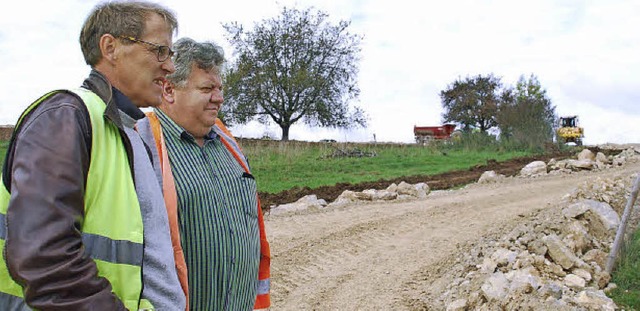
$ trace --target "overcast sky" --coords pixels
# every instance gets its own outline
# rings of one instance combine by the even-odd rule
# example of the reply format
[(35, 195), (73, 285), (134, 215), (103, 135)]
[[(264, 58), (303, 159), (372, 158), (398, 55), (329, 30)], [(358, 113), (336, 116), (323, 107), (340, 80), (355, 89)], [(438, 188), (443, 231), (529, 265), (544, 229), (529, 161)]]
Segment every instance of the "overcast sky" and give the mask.
[[(217, 1), (165, 0), (160, 2), (176, 12), (180, 24), (177, 38), (187, 36), (199, 40), (213, 40), (224, 46), (228, 58), (232, 57), (232, 48), (225, 39), (222, 23), (237, 21), (249, 27), (263, 19), (277, 16), (283, 6), (303, 8), (311, 6), (327, 12), (332, 20), (352, 20), (350, 32), (364, 35), (358, 81), (362, 92), (356, 103), (370, 116), (368, 128), (348, 131), (344, 130), (310, 129), (300, 125), (292, 127), (289, 138), (301, 140), (335, 139), (339, 141), (371, 141), (375, 133), (377, 141), (413, 142), (413, 125), (441, 125), (442, 107), (438, 93), (456, 79), (493, 73), (509, 85), (515, 85), (519, 76), (535, 74), (554, 104), (559, 115), (577, 114), (585, 130), (585, 144), (640, 142), (640, 17), (640, 0), (544, 0), (532, 1), (510, 0), (453, 0), (449, 1), (381, 0), (245, 0)], [(83, 61), (78, 41), (79, 30), (87, 14), (97, 1), (64, 0), (50, 1), (25, 1), (15, 1), (0, 11), (0, 124), (14, 124), (21, 111), (34, 100), (50, 89), (77, 87), (91, 70)], [(231, 127), (236, 136), (259, 137), (266, 133), (279, 140), (280, 132), (278, 126), (251, 125)]]

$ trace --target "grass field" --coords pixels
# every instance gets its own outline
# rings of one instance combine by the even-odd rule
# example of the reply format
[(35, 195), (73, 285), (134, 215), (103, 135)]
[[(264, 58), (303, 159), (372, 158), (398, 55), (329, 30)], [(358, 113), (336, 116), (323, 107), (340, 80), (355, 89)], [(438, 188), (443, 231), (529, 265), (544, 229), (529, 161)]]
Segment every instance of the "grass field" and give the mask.
[(0, 140), (0, 164), (2, 164), (4, 163), (4, 159), (6, 152), (7, 147), (8, 145), (8, 141), (6, 141)]
[[(432, 148), (408, 144), (371, 144), (349, 143), (323, 143), (292, 141), (288, 142), (255, 140), (241, 140), (242, 147), (248, 158), (260, 192), (275, 193), (295, 187), (305, 187), (316, 188), (320, 186), (330, 186), (339, 183), (355, 183), (415, 175), (429, 175), (467, 168), (486, 163), (490, 158), (499, 161), (530, 154), (526, 152), (475, 151)], [(355, 154), (376, 155), (372, 157), (333, 157), (341, 152)], [(0, 141), (0, 158), (3, 162), (8, 142)]]
[[(480, 164), (486, 164), (486, 160), (493, 159), (499, 161), (530, 154), (526, 152), (473, 151), (430, 148), (409, 144), (371, 144), (349, 143), (318, 143), (291, 141), (285, 143), (277, 141), (241, 140), (241, 145), (249, 160), (253, 173), (258, 183), (258, 188), (260, 192), (274, 193), (296, 187), (316, 188), (320, 186), (330, 186), (339, 183), (355, 183), (415, 175), (431, 175), (459, 169), (465, 169)], [(362, 157), (333, 157), (341, 153), (366, 154)], [(365, 155), (376, 154), (372, 158)]]
[(612, 275), (612, 280), (618, 287), (608, 294), (616, 303), (619, 308), (626, 310), (640, 310), (640, 231), (636, 231), (630, 240), (622, 250), (622, 254)]

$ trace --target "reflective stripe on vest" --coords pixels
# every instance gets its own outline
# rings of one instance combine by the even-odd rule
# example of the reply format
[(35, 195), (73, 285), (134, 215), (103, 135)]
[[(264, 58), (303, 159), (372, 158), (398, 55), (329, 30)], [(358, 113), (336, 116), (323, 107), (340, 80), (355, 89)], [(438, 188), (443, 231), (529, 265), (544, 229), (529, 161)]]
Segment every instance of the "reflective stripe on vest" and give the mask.
[[(140, 300), (142, 287), (143, 226), (141, 213), (124, 144), (118, 128), (112, 122), (105, 122), (104, 113), (106, 105), (96, 94), (84, 89), (71, 90), (82, 98), (89, 112), (92, 130), (91, 157), (84, 198), (84, 217), (81, 224), (82, 237), (85, 250), (97, 265), (99, 275), (108, 279), (114, 292), (130, 311), (142, 308), (153, 308), (148, 301)], [(0, 260), (0, 292), (18, 297), (23, 297), (23, 289), (9, 276), (3, 256)], [(0, 219), (3, 229), (0, 245), (4, 250), (5, 239), (7, 234), (4, 230), (10, 194), (3, 184), (0, 188)], [(52, 95), (55, 91), (43, 96), (26, 109), (16, 126), (17, 131), (23, 117), (44, 100)], [(4, 303), (6, 295), (0, 294), (0, 307)]]
[(257, 295), (261, 295), (268, 294), (270, 289), (270, 279), (267, 279), (263, 280), (259, 280), (258, 285)]

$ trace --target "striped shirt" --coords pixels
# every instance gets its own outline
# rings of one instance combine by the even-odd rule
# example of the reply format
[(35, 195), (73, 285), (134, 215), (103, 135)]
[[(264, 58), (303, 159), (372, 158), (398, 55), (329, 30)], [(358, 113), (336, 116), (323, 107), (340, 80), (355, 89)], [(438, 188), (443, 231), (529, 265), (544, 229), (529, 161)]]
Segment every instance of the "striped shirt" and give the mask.
[(246, 173), (220, 140), (219, 130), (215, 125), (205, 140), (204, 146), (200, 147), (193, 137), (161, 111), (155, 109), (162, 127), (178, 197), (178, 218), (182, 245), (188, 270), (188, 278), (190, 305), (191, 310), (203, 311), (208, 310), (252, 310), (257, 294), (260, 244), (257, 208), (257, 192), (256, 183), (252, 176)]

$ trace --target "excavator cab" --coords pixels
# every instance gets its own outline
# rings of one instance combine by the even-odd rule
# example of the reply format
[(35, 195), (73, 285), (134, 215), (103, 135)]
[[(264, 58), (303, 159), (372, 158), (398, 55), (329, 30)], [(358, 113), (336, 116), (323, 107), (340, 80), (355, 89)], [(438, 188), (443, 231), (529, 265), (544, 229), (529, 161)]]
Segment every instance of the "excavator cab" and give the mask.
[(557, 138), (559, 142), (564, 143), (570, 143), (572, 142), (579, 146), (582, 145), (582, 141), (584, 137), (584, 132), (583, 128), (579, 126), (578, 116), (564, 116), (559, 118), (559, 127), (557, 131)]
[(561, 119), (560, 117), (561, 123), (561, 127), (576, 127), (577, 119), (576, 117), (562, 117)]

